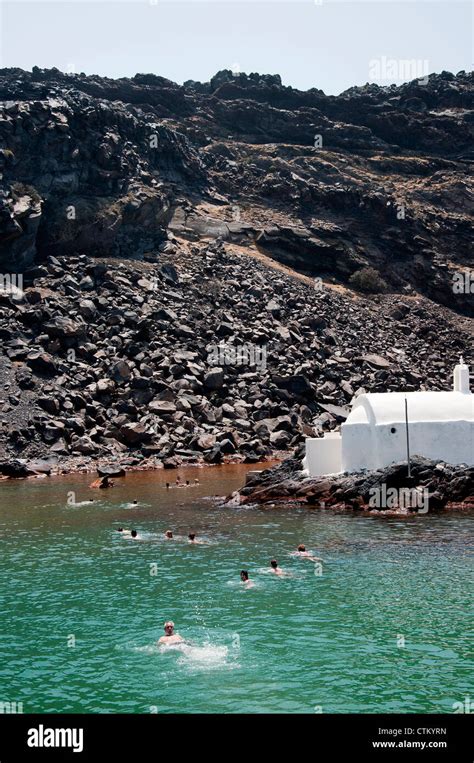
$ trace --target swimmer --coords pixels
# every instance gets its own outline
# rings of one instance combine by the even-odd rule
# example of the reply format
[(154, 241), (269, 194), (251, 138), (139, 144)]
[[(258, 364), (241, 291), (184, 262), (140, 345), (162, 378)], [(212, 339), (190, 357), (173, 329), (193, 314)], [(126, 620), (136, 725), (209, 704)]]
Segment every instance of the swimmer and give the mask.
[(194, 485), (198, 485), (200, 484), (198, 478), (195, 478), (194, 481)]
[(307, 551), (305, 545), (303, 544), (299, 544), (301, 545), (298, 545), (297, 551), (294, 555), (310, 560), (308, 561), (317, 562), (322, 562), (323, 560), (319, 558), (314, 556), (309, 552)]
[(273, 572), (277, 575), (281, 576), (285, 574), (282, 569), (279, 566), (278, 568), (278, 564), (277, 560), (273, 559), (270, 563)]
[(180, 486), (182, 483), (182, 478), (178, 475), (175, 482), (176, 484), (176, 485)]
[(115, 486), (113, 480), (108, 477), (109, 476), (104, 476), (100, 482), (99, 484), (99, 488), (103, 488), (102, 489)]
[(132, 532), (128, 529), (124, 528), (119, 527), (121, 528), (118, 528), (118, 532), (122, 533), (124, 536), (132, 534), (130, 533)]
[(189, 487), (190, 485), (190, 481), (188, 480), (186, 480), (186, 487)]
[(170, 487), (170, 483), (168, 482), (166, 482), (166, 489), (169, 489)]
[(158, 641), (158, 645), (166, 645), (182, 643), (185, 641), (178, 633), (174, 634), (174, 623), (171, 621), (166, 621), (164, 625), (165, 636), (160, 637)]
[(171, 530), (167, 530), (164, 535), (168, 539), (173, 539), (173, 534)]
[(132, 539), (136, 539), (141, 540), (141, 536), (139, 535), (138, 535), (137, 531), (133, 529), (130, 534), (130, 535)]
[(202, 544), (205, 542), (196, 539), (196, 534), (194, 533), (189, 533), (188, 535), (188, 539), (190, 543), (195, 544)]
[(243, 583), (246, 589), (254, 587), (255, 584), (249, 579), (249, 575), (247, 570), (241, 570), (240, 575), (241, 582)]

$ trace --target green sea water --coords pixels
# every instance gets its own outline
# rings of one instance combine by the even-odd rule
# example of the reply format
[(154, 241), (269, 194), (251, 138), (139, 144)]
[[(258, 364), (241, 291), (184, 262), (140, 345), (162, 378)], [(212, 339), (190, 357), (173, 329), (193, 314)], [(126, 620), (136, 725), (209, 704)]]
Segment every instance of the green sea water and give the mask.
[[(453, 705), (474, 696), (472, 677), (472, 518), (468, 516), (421, 517), (409, 519), (361, 518), (302, 508), (225, 507), (217, 497), (241, 486), (246, 475), (244, 466), (181, 470), (184, 478), (200, 477), (198, 487), (165, 489), (165, 481), (176, 478), (174, 472), (129, 474), (109, 491), (89, 490), (90, 474), (21, 482), (7, 481), (0, 485), (0, 565), (1, 579), (0, 702), (23, 702), (23, 712), (236, 713), (453, 712)], [(160, 650), (155, 644), (169, 618), (188, 643), (182, 648)], [(300, 541), (324, 560), (321, 568), (291, 555)], [(137, 529), (143, 539), (131, 542), (116, 531), (119, 526)], [(239, 581), (239, 570), (247, 568), (256, 586), (246, 591)], [(272, 556), (289, 575), (278, 578), (267, 571)], [(191, 529), (206, 543), (192, 547), (185, 538)], [(72, 490), (77, 503), (95, 497), (92, 505), (68, 505), (67, 497)], [(171, 542), (162, 538), (168, 527), (176, 536)], [(127, 505), (136, 498), (140, 504), (133, 509)]]

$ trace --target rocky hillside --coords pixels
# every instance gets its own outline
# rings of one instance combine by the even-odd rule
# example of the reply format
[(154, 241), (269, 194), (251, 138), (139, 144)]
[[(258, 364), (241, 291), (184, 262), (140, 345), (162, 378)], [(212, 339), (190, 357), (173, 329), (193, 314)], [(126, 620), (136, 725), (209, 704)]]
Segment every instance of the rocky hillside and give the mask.
[[(472, 154), (473, 74), (433, 74), (426, 85), (354, 88), (336, 97), (284, 87), (277, 76), (217, 74), (210, 83), (187, 82), (183, 87), (151, 74), (117, 81), (45, 70), (0, 69), (0, 264), (3, 274), (23, 274), (24, 293), (0, 293), (1, 458), (57, 456), (75, 466), (113, 458), (134, 465), (203, 460), (214, 463), (233, 456), (254, 460), (294, 447), (307, 434), (336, 426), (344, 419), (352, 396), (361, 390), (445, 388), (460, 351), (469, 359), (472, 346), (472, 295), (468, 289), (453, 291), (453, 274), (472, 272)], [(371, 267), (368, 287), (380, 293), (366, 297), (352, 288), (365, 267)], [(228, 347), (251, 349), (241, 361)]]

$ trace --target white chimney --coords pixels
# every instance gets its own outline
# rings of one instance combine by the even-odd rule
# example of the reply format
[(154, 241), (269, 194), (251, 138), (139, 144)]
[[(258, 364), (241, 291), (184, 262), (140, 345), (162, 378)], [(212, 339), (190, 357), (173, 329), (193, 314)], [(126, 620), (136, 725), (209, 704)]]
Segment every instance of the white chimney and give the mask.
[(470, 393), (469, 371), (469, 367), (465, 364), (462, 356), (461, 355), (459, 364), (455, 366), (453, 375), (454, 379), (453, 387), (454, 391), (465, 393)]

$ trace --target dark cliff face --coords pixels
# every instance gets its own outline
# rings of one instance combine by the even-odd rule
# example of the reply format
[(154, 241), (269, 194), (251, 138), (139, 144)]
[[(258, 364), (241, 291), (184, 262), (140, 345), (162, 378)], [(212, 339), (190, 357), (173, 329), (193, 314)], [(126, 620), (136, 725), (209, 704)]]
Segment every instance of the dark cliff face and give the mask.
[[(472, 314), (472, 190), (470, 186), (473, 75), (432, 75), (427, 83), (384, 88), (371, 85), (329, 97), (316, 88), (304, 93), (282, 85), (278, 75), (237, 75), (221, 71), (208, 83), (187, 82), (183, 87), (149, 73), (120, 80), (34, 69), (33, 73), (0, 69), (0, 380), (4, 391), (0, 405), (0, 460), (54, 456), (77, 468), (113, 458), (129, 466), (177, 465), (184, 460), (218, 463), (230, 457), (253, 461), (294, 448), (306, 437), (339, 426), (357, 392), (449, 388), (451, 371), (461, 352), (472, 363)], [(23, 274), (23, 293), (2, 288), (5, 274)], [(249, 350), (245, 364), (232, 359), (229, 347)], [(467, 274), (460, 289), (452, 290), (455, 273)], [(352, 287), (380, 292), (366, 297)]]
[(0, 201), (0, 267), (17, 273), (49, 255), (78, 254), (139, 258), (155, 256), (169, 229), (194, 239), (219, 237), (247, 245), (256, 243), (261, 252), (305, 273), (346, 283), (352, 274), (368, 265), (380, 272), (391, 291), (406, 293), (413, 289), (462, 312), (472, 311), (472, 294), (452, 294), (453, 275), (472, 264), (472, 189), (474, 74), (432, 74), (426, 84), (415, 81), (400, 87), (365, 85), (331, 97), (316, 89), (303, 92), (282, 85), (277, 75), (219, 73), (208, 83), (187, 82), (183, 87), (152, 74), (138, 74), (132, 79), (112, 80), (96, 76), (66, 75), (57, 70), (0, 69), (0, 163), (3, 179)]

